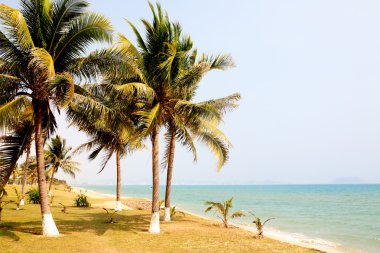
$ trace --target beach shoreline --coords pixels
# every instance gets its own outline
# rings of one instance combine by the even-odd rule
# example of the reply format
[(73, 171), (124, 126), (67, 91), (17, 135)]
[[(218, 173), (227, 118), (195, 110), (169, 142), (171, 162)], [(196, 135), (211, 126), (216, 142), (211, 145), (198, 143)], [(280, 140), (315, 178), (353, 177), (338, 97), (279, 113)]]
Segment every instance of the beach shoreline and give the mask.
[[(345, 253), (345, 251), (337, 250), (332, 242), (328, 242), (320, 239), (314, 240), (307, 238), (298, 238), (291, 235), (271, 228), (267, 228), (265, 232), (265, 236), (271, 239), (285, 243), (306, 248), (320, 251), (328, 253)], [(96, 199), (107, 198), (114, 198), (115, 196), (111, 194), (103, 193), (94, 190), (86, 189), (85, 187), (73, 186), (73, 192), (78, 193), (81, 191), (86, 193), (88, 197)], [(249, 232), (256, 235), (256, 228), (254, 227), (241, 224), (234, 222), (230, 222), (231, 225), (238, 228)], [(191, 212), (184, 209), (180, 208), (180, 210), (185, 213), (201, 219), (215, 222), (220, 223), (220, 220), (214, 219)], [(128, 196), (122, 195), (121, 198), (122, 200), (135, 199), (140, 199), (143, 201), (152, 201), (147, 198), (139, 198)], [(312, 242), (305, 242), (305, 240), (309, 240)]]

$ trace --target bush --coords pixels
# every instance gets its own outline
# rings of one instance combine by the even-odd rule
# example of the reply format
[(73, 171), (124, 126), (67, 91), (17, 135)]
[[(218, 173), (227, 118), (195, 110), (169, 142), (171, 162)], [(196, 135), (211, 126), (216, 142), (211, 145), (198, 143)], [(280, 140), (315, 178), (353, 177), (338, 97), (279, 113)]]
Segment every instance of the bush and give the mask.
[(74, 200), (74, 203), (76, 207), (89, 207), (90, 205), (90, 204), (87, 199), (87, 197), (84, 192), (83, 194), (81, 190), (80, 192)]
[(31, 189), (27, 192), (26, 193), (28, 197), (28, 201), (29, 203), (38, 204), (40, 203), (40, 199), (39, 190), (37, 188), (33, 188)]

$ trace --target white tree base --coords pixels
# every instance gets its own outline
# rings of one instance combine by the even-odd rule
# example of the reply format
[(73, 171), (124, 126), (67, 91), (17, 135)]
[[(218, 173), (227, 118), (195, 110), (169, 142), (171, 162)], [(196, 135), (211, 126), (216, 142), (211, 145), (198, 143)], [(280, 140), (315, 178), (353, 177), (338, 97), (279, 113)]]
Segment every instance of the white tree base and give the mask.
[(164, 212), (164, 221), (169, 222), (171, 221), (170, 213), (170, 209), (169, 207), (165, 207)]
[(115, 212), (116, 211), (122, 211), (123, 210), (121, 201), (117, 201), (116, 204)]
[(21, 206), (25, 205), (25, 201), (23, 197), (20, 201), (19, 205)]
[(59, 232), (56, 226), (52, 216), (51, 214), (43, 214), (42, 219), (43, 236), (47, 236), (51, 237), (55, 236), (59, 236)]
[(156, 234), (160, 233), (160, 222), (159, 218), (160, 218), (159, 212), (155, 212), (153, 213), (152, 213), (150, 226), (149, 231), (149, 233)]

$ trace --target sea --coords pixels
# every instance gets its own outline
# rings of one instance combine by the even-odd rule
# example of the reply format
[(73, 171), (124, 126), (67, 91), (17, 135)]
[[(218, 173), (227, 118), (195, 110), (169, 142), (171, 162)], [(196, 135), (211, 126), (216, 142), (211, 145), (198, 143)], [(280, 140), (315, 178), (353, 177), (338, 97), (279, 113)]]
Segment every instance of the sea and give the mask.
[[(266, 225), (263, 233), (272, 237), (297, 244), (306, 245), (330, 252), (365, 253), (380, 253), (380, 185), (362, 185), (217, 185), (209, 185), (173, 186), (171, 201), (177, 208), (210, 218), (215, 218), (214, 213), (205, 213), (205, 201), (221, 202), (233, 197), (233, 210), (243, 210), (249, 215), (232, 221), (238, 224), (254, 228), (253, 217), (249, 212), (253, 213), (262, 220), (273, 218)], [(126, 197), (151, 198), (151, 186), (122, 186), (122, 195)], [(115, 194), (115, 186), (83, 185), (81, 187), (105, 194)], [(160, 186), (160, 197), (164, 199), (165, 187)]]

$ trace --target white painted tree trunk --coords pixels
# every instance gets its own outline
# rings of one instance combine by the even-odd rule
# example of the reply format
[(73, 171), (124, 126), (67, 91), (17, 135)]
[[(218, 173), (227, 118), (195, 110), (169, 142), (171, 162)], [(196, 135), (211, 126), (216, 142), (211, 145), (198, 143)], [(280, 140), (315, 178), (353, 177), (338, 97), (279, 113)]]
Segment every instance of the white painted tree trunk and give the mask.
[(122, 211), (123, 207), (122, 209), (122, 205), (121, 201), (117, 201), (116, 204), (115, 212), (116, 211)]
[(160, 222), (159, 218), (160, 218), (159, 212), (155, 212), (153, 213), (152, 213), (150, 226), (149, 231), (149, 233), (157, 234), (160, 233)]
[(21, 206), (25, 205), (25, 202), (24, 197), (22, 197), (19, 204)]
[(165, 207), (164, 212), (164, 221), (171, 221), (170, 212), (170, 208), (169, 207)]
[(51, 214), (43, 214), (42, 219), (43, 236), (51, 236), (51, 237), (55, 236), (59, 236), (59, 232), (56, 226), (52, 216)]

